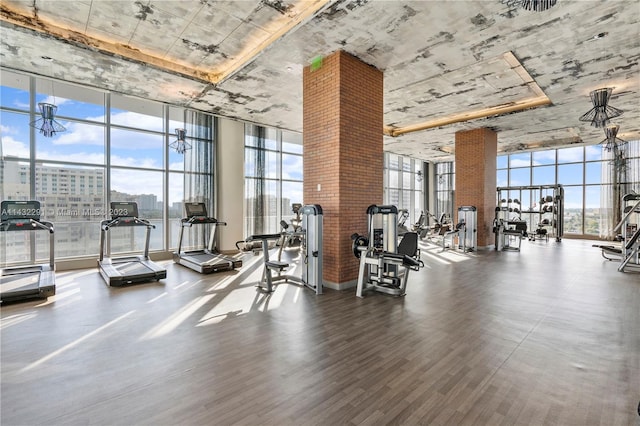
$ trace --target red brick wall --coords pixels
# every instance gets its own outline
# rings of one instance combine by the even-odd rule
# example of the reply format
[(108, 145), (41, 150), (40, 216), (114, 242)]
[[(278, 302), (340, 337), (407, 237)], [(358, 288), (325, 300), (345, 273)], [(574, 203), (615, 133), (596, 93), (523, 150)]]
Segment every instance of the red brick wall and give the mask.
[(367, 231), (366, 208), (372, 204), (381, 204), (383, 199), (383, 73), (345, 52), (339, 51), (324, 58), (321, 68), (313, 71), (307, 66), (303, 73), (303, 132), (304, 154), (304, 204), (321, 204), (324, 215), (323, 256), (324, 278), (325, 282), (337, 284), (349, 282), (357, 279), (359, 263), (352, 253), (350, 235), (355, 232), (363, 234)]
[(455, 195), (454, 206), (457, 213), (458, 206), (476, 206), (478, 213), (477, 243), (479, 247), (486, 247), (495, 243), (492, 231), (492, 223), (495, 216), (496, 198), (496, 172), (497, 134), (490, 129), (482, 128), (473, 130), (456, 132), (455, 137)]

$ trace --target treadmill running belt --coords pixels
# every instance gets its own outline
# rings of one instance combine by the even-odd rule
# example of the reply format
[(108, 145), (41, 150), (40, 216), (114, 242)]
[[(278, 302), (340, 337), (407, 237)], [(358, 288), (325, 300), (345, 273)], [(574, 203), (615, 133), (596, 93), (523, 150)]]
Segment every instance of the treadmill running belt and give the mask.
[(199, 262), (206, 262), (212, 259), (213, 258), (217, 257), (217, 256), (209, 254), (204, 253), (202, 254), (197, 254), (189, 255), (186, 257), (197, 260)]
[(39, 286), (40, 272), (30, 272), (28, 273), (20, 273), (2, 276), (0, 278), (0, 293), (5, 294), (14, 292), (35, 291), (39, 291)]
[(130, 275), (145, 274), (151, 271), (150, 269), (138, 262), (126, 262), (128, 263), (116, 264), (113, 265), (116, 270), (123, 275), (129, 276)]

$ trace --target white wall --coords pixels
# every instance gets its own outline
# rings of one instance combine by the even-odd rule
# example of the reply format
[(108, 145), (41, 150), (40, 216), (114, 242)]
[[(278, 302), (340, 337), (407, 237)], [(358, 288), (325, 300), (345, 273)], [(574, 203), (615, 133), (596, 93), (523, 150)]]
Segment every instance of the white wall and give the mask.
[(237, 251), (235, 243), (243, 238), (243, 214), (244, 192), (244, 123), (219, 117), (218, 123), (217, 152), (217, 208), (216, 217), (221, 221), (227, 222), (227, 227), (218, 227), (218, 247), (221, 252)]

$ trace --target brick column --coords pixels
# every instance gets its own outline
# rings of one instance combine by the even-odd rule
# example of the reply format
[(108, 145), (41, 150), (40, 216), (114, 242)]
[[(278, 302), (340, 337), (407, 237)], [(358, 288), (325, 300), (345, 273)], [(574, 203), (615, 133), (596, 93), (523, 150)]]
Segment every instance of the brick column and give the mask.
[(329, 288), (340, 289), (350, 286), (357, 280), (359, 262), (352, 253), (350, 235), (356, 232), (364, 235), (367, 231), (367, 207), (372, 204), (381, 204), (383, 199), (383, 73), (345, 52), (339, 51), (324, 58), (319, 69), (304, 68), (303, 76), (304, 204), (321, 204), (324, 213), (323, 258), (324, 282)]
[(493, 244), (492, 224), (495, 216), (496, 198), (496, 172), (497, 138), (496, 132), (486, 128), (455, 132), (455, 195), (454, 206), (456, 217), (458, 206), (476, 206), (478, 215), (477, 244), (480, 249), (488, 247)]

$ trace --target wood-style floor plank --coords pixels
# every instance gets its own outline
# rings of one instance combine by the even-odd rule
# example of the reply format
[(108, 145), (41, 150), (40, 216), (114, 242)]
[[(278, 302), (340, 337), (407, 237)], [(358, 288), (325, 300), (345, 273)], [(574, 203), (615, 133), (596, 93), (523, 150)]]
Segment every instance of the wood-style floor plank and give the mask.
[(65, 424), (142, 425), (227, 425), (429, 424), (492, 425), (639, 425), (637, 408), (640, 397), (640, 274), (618, 273), (616, 263), (604, 261), (591, 242), (565, 239), (561, 242), (523, 242), (521, 252), (440, 253), (440, 247), (425, 245), (421, 251), (426, 268), (410, 275), (406, 298), (395, 298), (377, 293), (356, 299), (354, 289), (342, 292), (327, 290), (320, 296), (298, 286), (280, 283), (272, 295), (261, 294), (255, 286), (261, 275), (260, 257), (245, 255), (243, 270), (203, 276), (167, 261), (167, 280), (123, 288), (107, 288), (95, 269), (57, 273), (58, 294), (52, 299), (1, 306), (0, 421), (2, 425)]

